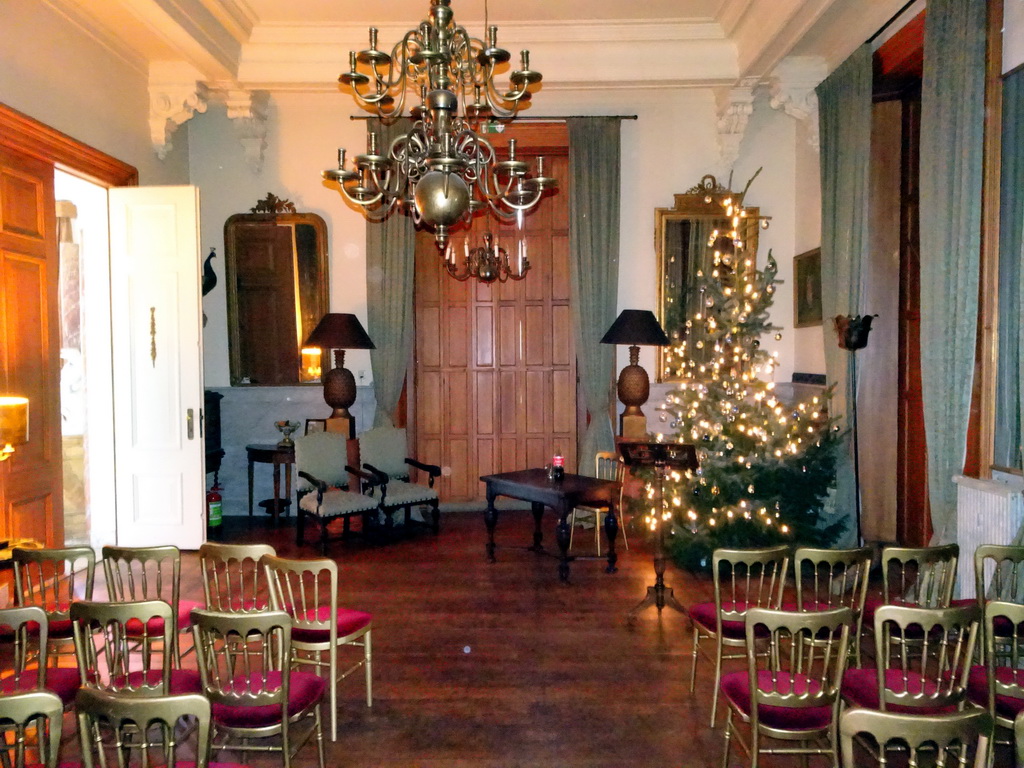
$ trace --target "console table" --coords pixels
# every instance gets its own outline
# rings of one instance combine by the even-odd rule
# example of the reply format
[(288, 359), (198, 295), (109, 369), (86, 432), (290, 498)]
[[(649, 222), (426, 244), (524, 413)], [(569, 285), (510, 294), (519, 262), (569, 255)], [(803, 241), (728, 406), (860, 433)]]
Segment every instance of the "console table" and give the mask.
[(495, 545), (494, 536), (498, 515), (494, 502), (499, 495), (531, 502), (535, 525), (532, 550), (543, 553), (542, 521), (544, 506), (550, 507), (557, 513), (556, 538), (560, 551), (558, 570), (561, 581), (568, 582), (570, 558), (568, 554), (570, 535), (569, 516), (575, 507), (581, 505), (609, 507), (609, 513), (605, 517), (605, 530), (608, 541), (607, 574), (616, 572), (617, 555), (615, 551), (615, 540), (618, 530), (615, 508), (620, 488), (619, 482), (566, 473), (560, 481), (549, 480), (546, 469), (540, 468), (483, 476), (479, 479), (486, 484), (487, 508), (485, 514), (488, 537), (486, 549), (489, 563), (495, 561)]
[[(295, 460), (294, 446), (283, 446), (272, 444), (250, 444), (246, 446), (248, 465), (248, 508), (249, 516), (253, 516), (253, 487), (254, 463), (267, 463), (273, 465), (273, 489), (274, 495), (272, 508), (275, 527), (279, 524), (282, 505), (283, 500), (291, 500), (291, 470)], [(282, 500), (280, 492), (280, 480), (282, 467), (284, 468), (285, 482), (285, 495)]]

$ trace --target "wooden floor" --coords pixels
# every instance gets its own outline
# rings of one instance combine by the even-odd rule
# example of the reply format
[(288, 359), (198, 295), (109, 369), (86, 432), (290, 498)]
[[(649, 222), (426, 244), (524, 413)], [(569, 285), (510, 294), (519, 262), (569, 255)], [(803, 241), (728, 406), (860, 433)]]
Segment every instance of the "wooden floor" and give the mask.
[[(480, 513), (455, 513), (444, 516), (440, 536), (425, 533), (381, 547), (354, 542), (333, 545), (331, 554), (341, 563), (343, 605), (373, 612), (374, 706), (367, 709), (360, 677), (349, 677), (341, 694), (338, 742), (328, 746), (328, 768), (357, 767), (509, 768), (519, 766), (638, 766), (642, 768), (702, 768), (721, 765), (722, 727), (710, 729), (711, 668), (704, 659), (699, 666), (696, 693), (687, 691), (691, 648), (687, 622), (681, 614), (666, 609), (661, 616), (651, 607), (631, 626), (626, 617), (654, 581), (650, 552), (634, 534), (615, 574), (605, 574), (603, 559), (574, 562), (570, 585), (559, 583), (555, 559), (526, 550), (534, 526), (529, 512), (504, 512), (499, 520), (497, 562), (489, 565), (484, 557), (485, 527)], [(317, 556), (315, 547), (296, 548), (292, 528), (273, 529), (266, 518), (228, 522), (219, 541), (267, 541), (285, 556)], [(669, 568), (665, 580), (683, 604), (711, 599), (711, 583)], [(182, 596), (202, 599), (195, 554), (184, 556)], [(315, 750), (311, 744), (300, 752), (293, 766), (315, 766)], [(764, 759), (763, 766), (800, 765), (798, 758)], [(258, 757), (247, 762), (261, 766), (281, 763)], [(553, 551), (553, 531), (545, 530), (546, 544)], [(729, 765), (746, 765), (735, 753)], [(575, 543), (593, 543), (585, 533)], [(810, 766), (828, 764), (812, 758)]]

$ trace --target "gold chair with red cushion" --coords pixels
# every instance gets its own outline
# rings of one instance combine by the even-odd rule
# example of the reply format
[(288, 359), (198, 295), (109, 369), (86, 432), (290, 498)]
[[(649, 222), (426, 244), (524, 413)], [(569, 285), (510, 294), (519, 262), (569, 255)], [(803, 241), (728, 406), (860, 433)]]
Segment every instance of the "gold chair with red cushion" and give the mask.
[(985, 664), (972, 667), (968, 678), (967, 693), (969, 700), (977, 706), (987, 709), (992, 716), (997, 727), (1013, 729), (1016, 720), (1024, 710), (1024, 613), (1024, 605), (994, 600), (985, 606)]
[(209, 542), (202, 545), (198, 551), (204, 592), (206, 610), (230, 613), (247, 613), (265, 611), (269, 605), (265, 570), (260, 564), (260, 559), (265, 555), (277, 555), (273, 546), (262, 544), (222, 544)]
[(57, 695), (65, 707), (72, 704), (80, 685), (80, 677), (77, 667), (51, 667), (48, 663), (48, 624), (45, 611), (36, 605), (17, 608), (0, 609), (0, 646), (9, 646), (4, 649), (5, 658), (11, 659), (11, 668), (0, 673), (0, 694), (7, 695), (37, 690), (46, 690)]
[(863, 708), (925, 715), (950, 713), (962, 709), (967, 698), (967, 685), (979, 624), (979, 612), (976, 605), (933, 609), (886, 605), (876, 609), (874, 632), (878, 664), (876, 669), (848, 669), (843, 678), (842, 695), (850, 706)]
[[(202, 607), (201, 601), (180, 598), (180, 550), (174, 546), (168, 546), (130, 547), (104, 546), (102, 550), (104, 572), (109, 600), (113, 602), (129, 602), (149, 600), (162, 600), (171, 606), (174, 619), (175, 631), (172, 635), (174, 646), (173, 661), (180, 665), (181, 652), (180, 643), (181, 635), (190, 632), (189, 616), (193, 608)], [(160, 627), (153, 627), (149, 635), (157, 638), (160, 634)]]
[(86, 768), (113, 766), (138, 766), (142, 768), (245, 768), (236, 764), (210, 762), (211, 703), (199, 693), (170, 696), (126, 696), (96, 689), (82, 689), (76, 703), (83, 763)]
[(891, 546), (883, 548), (881, 555), (881, 565), (883, 577), (883, 592), (881, 596), (868, 596), (865, 602), (862, 618), (862, 632), (873, 632), (875, 611), (882, 605), (895, 605), (930, 608), (944, 608), (950, 605), (956, 580), (959, 551), (957, 543), (943, 546), (912, 548)]
[[(862, 615), (867, 592), (872, 556), (870, 547), (846, 549), (824, 549), (801, 547), (794, 552), (794, 569), (796, 588), (796, 601), (791, 610), (812, 611), (831, 610), (842, 607), (850, 608), (853, 618), (853, 626), (850, 645), (851, 657), (855, 666), (860, 666), (860, 636)], [(783, 609), (790, 609), (788, 605), (784, 605)]]
[[(362, 667), (364, 671), (367, 707), (372, 706), (372, 614), (339, 606), (339, 584), (337, 563), (332, 560), (295, 560), (266, 556), (261, 560), (267, 569), (272, 609), (286, 611), (292, 618), (293, 666), (310, 665), (315, 669), (327, 671), (331, 720), (331, 740), (337, 741), (337, 689), (341, 680)], [(338, 657), (340, 649), (347, 644), (362, 649), (360, 657), (341, 671)]]
[[(838, 765), (837, 723), (840, 685), (848, 657), (849, 634), (854, 621), (852, 612), (847, 606), (832, 610), (797, 612), (751, 608), (746, 612), (745, 627), (748, 670), (726, 673), (721, 680), (721, 691), (728, 705), (723, 765), (728, 765), (731, 742), (733, 735), (756, 767), (760, 754), (813, 755), (829, 755), (834, 766)], [(735, 728), (736, 717), (750, 725), (750, 741), (746, 742)], [(765, 738), (787, 742), (782, 748), (765, 747)], [(766, 653), (756, 653), (757, 643), (766, 645)]]
[[(990, 739), (992, 734), (992, 719), (985, 711), (973, 710), (936, 715), (909, 714), (862, 709), (849, 709), (840, 714), (840, 735), (844, 767), (863, 764), (856, 760), (854, 745), (862, 734), (870, 735), (882, 754), (890, 747), (909, 750), (910, 765), (955, 765), (964, 768), (972, 764), (977, 768), (986, 768), (989, 764)], [(927, 764), (918, 760), (926, 754)]]
[[(688, 610), (693, 636), (693, 643), (690, 692), (694, 692), (698, 653), (715, 662), (715, 670), (710, 727), (715, 727), (719, 689), (723, 660), (746, 658), (746, 653), (723, 654), (723, 647), (746, 648), (745, 616), (749, 608), (779, 609), (781, 603), (784, 584), (789, 561), (788, 547), (780, 546), (771, 548), (736, 550), (716, 549), (712, 557), (714, 589), (714, 602), (691, 605)], [(715, 643), (714, 657), (701, 647), (700, 641), (705, 638)]]
[[(5, 736), (0, 747), (0, 760), (6, 768), (56, 768), (62, 731), (64, 705), (59, 697), (51, 692), (37, 690), (9, 694), (0, 696), (0, 730)], [(29, 759), (29, 755), (34, 753), (35, 759)]]
[(95, 553), (90, 546), (52, 549), (29, 549), (13, 548), (12, 553), (15, 581), (14, 599), (17, 606), (37, 605), (46, 611), (48, 623), (48, 640), (53, 657), (61, 655), (74, 656), (73, 635), (69, 612), (73, 600), (92, 600), (95, 571)]
[(82, 601), (71, 604), (71, 615), (80, 680), (83, 688), (91, 687), (129, 695), (162, 695), (200, 693), (202, 689), (198, 672), (190, 669), (180, 669), (174, 660), (175, 637), (177, 632), (173, 608), (161, 599), (118, 603)]
[[(225, 613), (195, 609), (191, 617), (196, 651), (204, 693), (210, 700), (215, 743), (220, 735), (224, 739), (215, 748), (228, 748), (245, 751), (278, 751), (282, 753), (284, 768), (290, 768), (293, 755), (312, 737), (316, 740), (319, 768), (324, 768), (324, 749), (320, 706), (327, 688), (327, 682), (315, 673), (292, 670), (292, 620), (285, 611), (269, 611), (249, 613)], [(312, 726), (301, 740), (293, 744), (293, 725), (306, 720), (312, 721)], [(274, 739), (272, 744), (256, 745), (249, 743), (253, 739)]]

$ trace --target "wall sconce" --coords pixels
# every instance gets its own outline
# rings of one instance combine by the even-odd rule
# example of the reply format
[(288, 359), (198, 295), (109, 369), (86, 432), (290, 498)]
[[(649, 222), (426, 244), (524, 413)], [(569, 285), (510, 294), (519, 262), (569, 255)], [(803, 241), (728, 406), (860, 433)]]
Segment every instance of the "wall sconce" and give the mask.
[(651, 310), (622, 310), (616, 320), (601, 339), (602, 344), (629, 344), (630, 364), (621, 371), (617, 384), (618, 397), (625, 407), (620, 423), (620, 434), (625, 438), (645, 439), (647, 435), (646, 419), (640, 408), (648, 399), (650, 391), (649, 377), (645, 369), (639, 365), (639, 345), (665, 346), (669, 344), (669, 339)]
[(0, 396), (0, 447), (0, 462), (7, 460), (14, 452), (14, 446), (27, 443), (29, 437), (28, 406), (29, 402), (27, 398), (18, 396)]

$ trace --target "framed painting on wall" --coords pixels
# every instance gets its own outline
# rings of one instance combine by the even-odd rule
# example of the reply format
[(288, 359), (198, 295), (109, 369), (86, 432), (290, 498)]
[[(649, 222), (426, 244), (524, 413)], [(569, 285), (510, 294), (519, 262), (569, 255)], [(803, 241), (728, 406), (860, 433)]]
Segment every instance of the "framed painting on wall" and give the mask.
[(794, 257), (794, 327), (797, 328), (821, 325), (823, 320), (821, 281), (821, 261), (820, 248), (816, 248)]

